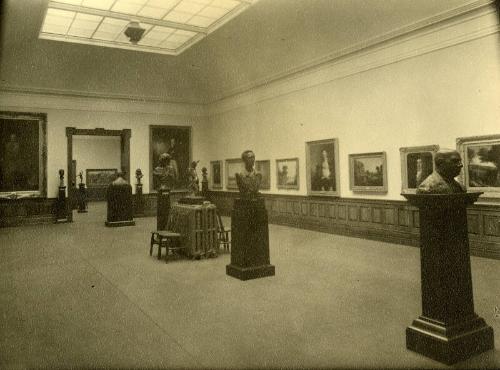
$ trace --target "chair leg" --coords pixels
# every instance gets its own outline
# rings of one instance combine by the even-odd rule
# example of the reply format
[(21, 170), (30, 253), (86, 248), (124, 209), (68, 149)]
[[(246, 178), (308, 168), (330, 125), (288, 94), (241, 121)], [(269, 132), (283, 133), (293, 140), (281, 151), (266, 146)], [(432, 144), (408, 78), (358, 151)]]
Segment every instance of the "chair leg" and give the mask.
[(152, 256), (154, 241), (154, 233), (151, 234), (150, 247), (150, 252), (149, 250), (150, 256)]
[(163, 239), (160, 237), (158, 244), (158, 257), (157, 257), (159, 261), (161, 258), (161, 250), (163, 242)]

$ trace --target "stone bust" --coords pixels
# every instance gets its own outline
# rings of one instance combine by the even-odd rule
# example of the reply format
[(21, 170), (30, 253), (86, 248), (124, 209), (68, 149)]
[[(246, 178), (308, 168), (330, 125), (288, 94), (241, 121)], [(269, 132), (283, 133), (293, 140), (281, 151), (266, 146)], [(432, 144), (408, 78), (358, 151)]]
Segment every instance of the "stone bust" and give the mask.
[(254, 168), (255, 160), (255, 156), (254, 152), (250, 150), (247, 150), (242, 153), (241, 157), (244, 163), (245, 169), (240, 173), (236, 173), (236, 180), (240, 194), (242, 198), (249, 199), (254, 199), (258, 197), (259, 193), (259, 189), (261, 184), (262, 178), (261, 174), (256, 173)]
[(416, 193), (419, 194), (447, 194), (464, 193), (465, 191), (461, 184), (457, 182), (454, 178), (459, 175), (463, 166), (460, 155), (456, 150), (442, 149), (436, 153), (434, 160), (435, 166), (434, 172), (425, 179), (418, 187)]
[(175, 169), (170, 165), (171, 157), (168, 153), (162, 153), (159, 158), (159, 166), (156, 167), (153, 172), (153, 175), (158, 178), (160, 185), (158, 190), (162, 190), (169, 191), (172, 189), (175, 179)]

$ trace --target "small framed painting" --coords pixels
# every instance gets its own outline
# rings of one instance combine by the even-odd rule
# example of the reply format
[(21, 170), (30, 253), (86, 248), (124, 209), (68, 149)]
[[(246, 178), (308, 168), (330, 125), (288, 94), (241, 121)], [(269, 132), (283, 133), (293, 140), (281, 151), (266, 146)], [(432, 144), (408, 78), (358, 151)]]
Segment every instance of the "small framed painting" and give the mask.
[(262, 178), (260, 189), (263, 190), (270, 190), (271, 186), (270, 171), (270, 160), (259, 160), (255, 161), (255, 171), (260, 174), (261, 174)]
[(290, 158), (288, 159), (277, 159), (276, 162), (277, 184), (277, 189), (292, 189), (299, 190), (299, 158)]
[(377, 152), (375, 153), (349, 154), (350, 180), (350, 189), (354, 192), (375, 192), (386, 193), (388, 189), (387, 184), (387, 169), (386, 152)]
[(210, 180), (211, 188), (214, 189), (222, 189), (223, 187), (222, 181), (223, 177), (223, 164), (222, 166), (223, 161), (219, 160), (217, 161), (211, 161), (210, 164), (211, 173), (210, 174)]
[(431, 145), (425, 146), (406, 147), (400, 148), (402, 185), (402, 193), (415, 193), (420, 183), (428, 177), (434, 170), (434, 158), (436, 153), (439, 149), (439, 145)]
[(306, 142), (306, 178), (308, 194), (312, 195), (331, 196), (340, 196), (339, 169), (339, 148), (338, 139), (333, 139), (329, 139), (316, 141)]
[(225, 163), (226, 165), (226, 189), (231, 190), (238, 190), (238, 187), (236, 181), (236, 174), (242, 172), (244, 168), (244, 164), (241, 158), (236, 158), (238, 159), (226, 159)]

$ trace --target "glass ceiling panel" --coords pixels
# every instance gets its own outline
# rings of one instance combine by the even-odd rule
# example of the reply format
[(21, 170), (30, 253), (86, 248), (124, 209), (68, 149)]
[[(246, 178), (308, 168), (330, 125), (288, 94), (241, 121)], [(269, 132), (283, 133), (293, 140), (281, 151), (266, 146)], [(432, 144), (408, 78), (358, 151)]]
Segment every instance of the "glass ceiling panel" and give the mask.
[[(209, 34), (245, 9), (252, 5), (257, 0), (49, 0), (47, 12), (40, 33), (40, 38), (70, 42), (86, 43), (102, 46), (122, 48), (173, 55), (177, 55)], [(132, 44), (129, 39), (124, 33), (131, 21), (138, 22), (140, 27), (145, 30), (140, 41)]]

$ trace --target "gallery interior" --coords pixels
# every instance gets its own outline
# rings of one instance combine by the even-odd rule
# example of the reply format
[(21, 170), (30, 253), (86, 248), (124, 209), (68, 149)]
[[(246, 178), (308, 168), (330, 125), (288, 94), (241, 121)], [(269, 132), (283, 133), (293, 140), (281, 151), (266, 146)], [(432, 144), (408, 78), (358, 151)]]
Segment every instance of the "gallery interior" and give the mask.
[(495, 0), (5, 0), (0, 5), (0, 365), (1, 369), (48, 368), (476, 368), (500, 368), (500, 7)]

